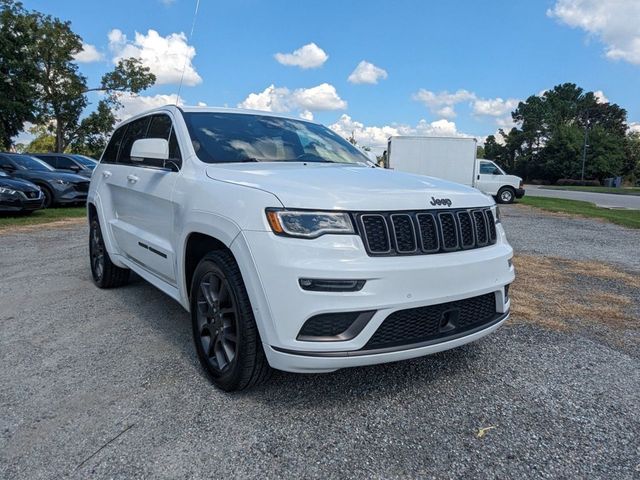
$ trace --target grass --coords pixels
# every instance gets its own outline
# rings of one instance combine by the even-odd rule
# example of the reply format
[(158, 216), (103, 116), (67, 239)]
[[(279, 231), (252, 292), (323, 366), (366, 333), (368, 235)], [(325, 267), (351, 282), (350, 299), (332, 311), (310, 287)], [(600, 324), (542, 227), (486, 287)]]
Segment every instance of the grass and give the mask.
[[(640, 327), (640, 320), (634, 316), (632, 307), (634, 299), (629, 296), (610, 292), (611, 281), (634, 291), (640, 288), (640, 278), (610, 265), (592, 261), (576, 261), (558, 258), (527, 255), (519, 255), (514, 258), (517, 274), (511, 290), (513, 323), (535, 323), (554, 330), (568, 330), (575, 326), (575, 321), (585, 321), (597, 324), (606, 324), (612, 327), (636, 329)], [(588, 277), (592, 280), (586, 290), (581, 277)]]
[(547, 210), (547, 211), (571, 214), (592, 218), (596, 218), (608, 221), (627, 227), (640, 229), (640, 210), (611, 209), (598, 207), (594, 204), (589, 202), (552, 198), (525, 196), (518, 203)]
[(18, 227), (42, 224), (54, 222), (67, 221), (70, 219), (86, 217), (86, 207), (80, 207), (52, 208), (35, 211), (30, 215), (0, 214), (0, 231), (13, 227)]
[(604, 193), (624, 195), (633, 195), (640, 196), (640, 187), (626, 187), (620, 188), (604, 187), (592, 186), (594, 187), (586, 186), (544, 186), (543, 189), (562, 190), (579, 191), (597, 193)]

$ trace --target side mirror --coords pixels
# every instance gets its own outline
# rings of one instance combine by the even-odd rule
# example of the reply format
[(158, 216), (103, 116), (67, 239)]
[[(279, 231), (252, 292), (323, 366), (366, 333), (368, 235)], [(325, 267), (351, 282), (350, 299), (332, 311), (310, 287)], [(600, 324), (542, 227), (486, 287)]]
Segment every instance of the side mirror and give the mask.
[(76, 165), (71, 165), (69, 169), (75, 172), (79, 172), (81, 169), (80, 167)]
[(140, 139), (135, 141), (132, 146), (130, 156), (133, 161), (141, 161), (148, 159), (162, 160), (164, 161), (169, 159), (169, 148), (167, 139), (157, 138), (148, 138), (146, 139)]

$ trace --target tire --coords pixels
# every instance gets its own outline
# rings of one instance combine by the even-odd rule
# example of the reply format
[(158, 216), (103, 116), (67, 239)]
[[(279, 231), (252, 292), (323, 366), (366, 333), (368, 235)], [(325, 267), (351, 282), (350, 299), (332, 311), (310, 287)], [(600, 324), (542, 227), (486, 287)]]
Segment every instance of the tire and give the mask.
[(91, 271), (94, 283), (100, 288), (113, 288), (122, 286), (128, 283), (130, 274), (130, 270), (125, 268), (121, 268), (113, 264), (106, 249), (99, 222), (96, 215), (92, 215), (90, 221), (90, 237), (89, 244)]
[(515, 190), (510, 187), (503, 187), (498, 191), (497, 198), (497, 202), (503, 204), (510, 204), (514, 202), (515, 198)]
[(42, 208), (44, 209), (53, 207), (54, 205), (54, 197), (53, 193), (49, 187), (43, 185), (39, 185), (44, 195), (44, 200)]
[(200, 363), (216, 386), (225, 391), (242, 390), (265, 382), (270, 376), (272, 371), (266, 359), (248, 295), (238, 266), (231, 254), (225, 251), (213, 251), (206, 255), (199, 263), (193, 275), (191, 291), (191, 312), (194, 343)]

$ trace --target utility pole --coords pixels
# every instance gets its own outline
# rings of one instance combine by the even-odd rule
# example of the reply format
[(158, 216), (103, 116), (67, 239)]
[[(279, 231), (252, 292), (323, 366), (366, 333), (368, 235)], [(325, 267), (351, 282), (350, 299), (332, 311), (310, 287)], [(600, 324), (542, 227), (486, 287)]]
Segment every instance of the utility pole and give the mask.
[(584, 144), (583, 143), (582, 161), (581, 180), (583, 183), (584, 179), (585, 169), (586, 155), (588, 144), (588, 127), (586, 126), (585, 125)]
[(586, 158), (586, 154), (588, 146), (588, 124), (589, 120), (588, 113), (587, 111), (587, 116), (585, 124), (584, 141), (583, 145), (582, 160), (581, 178), (581, 182), (584, 182), (585, 166)]

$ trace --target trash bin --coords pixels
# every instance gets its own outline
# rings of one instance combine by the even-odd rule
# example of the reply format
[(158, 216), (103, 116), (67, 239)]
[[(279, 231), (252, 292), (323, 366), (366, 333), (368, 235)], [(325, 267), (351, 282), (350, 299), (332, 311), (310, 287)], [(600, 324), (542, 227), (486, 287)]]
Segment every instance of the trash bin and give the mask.
[(613, 185), (615, 188), (619, 188), (622, 186), (622, 182), (623, 178), (622, 176), (618, 176), (614, 178)]

